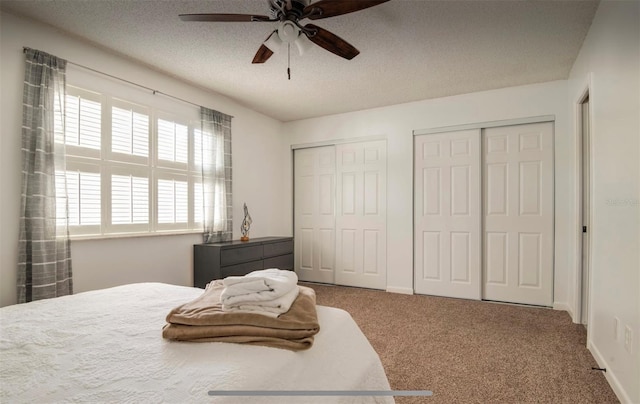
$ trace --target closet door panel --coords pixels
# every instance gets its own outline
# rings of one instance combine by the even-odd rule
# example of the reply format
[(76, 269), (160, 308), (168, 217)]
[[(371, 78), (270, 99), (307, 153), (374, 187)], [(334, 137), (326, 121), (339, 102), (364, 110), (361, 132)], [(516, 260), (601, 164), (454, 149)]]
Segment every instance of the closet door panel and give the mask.
[(337, 194), (336, 235), (336, 284), (381, 289), (386, 289), (386, 141), (372, 141), (336, 145)]
[(481, 258), (480, 225), (481, 221), (480, 198), (480, 130), (460, 131), (416, 136), (414, 148), (414, 257), (415, 293), (474, 299), (481, 299)]
[(483, 151), (484, 161), (483, 171), (484, 185), (484, 247), (485, 251), (483, 299), (548, 306), (553, 305), (553, 123), (541, 123), (484, 129)]
[(330, 146), (295, 150), (294, 155), (294, 228), (295, 270), (300, 280), (307, 281), (330, 283), (334, 283), (335, 257), (335, 146)]

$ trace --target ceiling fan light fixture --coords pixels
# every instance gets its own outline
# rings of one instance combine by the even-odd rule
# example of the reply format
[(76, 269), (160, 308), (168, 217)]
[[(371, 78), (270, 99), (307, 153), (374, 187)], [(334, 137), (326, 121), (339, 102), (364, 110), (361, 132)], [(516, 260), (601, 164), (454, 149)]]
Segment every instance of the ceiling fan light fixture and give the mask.
[(300, 34), (296, 40), (295, 43), (297, 47), (300, 56), (304, 55), (314, 44), (308, 39), (306, 35), (302, 34)]
[(300, 34), (300, 30), (293, 22), (289, 21), (285, 21), (280, 24), (277, 31), (280, 40), (285, 43), (290, 43), (295, 42), (298, 38)]
[(277, 31), (274, 31), (264, 43), (265, 46), (274, 53), (278, 51), (281, 46), (282, 46), (283, 42), (277, 34)]

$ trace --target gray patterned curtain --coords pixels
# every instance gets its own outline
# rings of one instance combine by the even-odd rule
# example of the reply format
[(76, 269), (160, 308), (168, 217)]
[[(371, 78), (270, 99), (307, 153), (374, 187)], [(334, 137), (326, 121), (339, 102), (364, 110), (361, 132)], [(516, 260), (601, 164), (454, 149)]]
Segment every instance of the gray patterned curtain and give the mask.
[(203, 107), (201, 107), (202, 159), (201, 165), (202, 169), (204, 204), (204, 239), (207, 243), (230, 240), (232, 236), (232, 169), (231, 146), (231, 116)]
[[(18, 279), (18, 303), (72, 294), (72, 277), (67, 215), (68, 209), (64, 168), (64, 143), (55, 143), (56, 135), (64, 139), (64, 113), (66, 61), (40, 51), (28, 49), (25, 53), (25, 77), (23, 93), (22, 154), (22, 177), (19, 246)], [(63, 195), (56, 195), (56, 188), (62, 191)], [(60, 175), (56, 179), (56, 167)]]

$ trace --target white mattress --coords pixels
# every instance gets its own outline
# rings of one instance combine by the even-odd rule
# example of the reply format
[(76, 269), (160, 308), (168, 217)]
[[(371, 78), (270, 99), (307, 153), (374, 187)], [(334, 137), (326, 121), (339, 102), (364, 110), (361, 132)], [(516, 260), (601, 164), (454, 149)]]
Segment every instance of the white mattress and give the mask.
[(128, 285), (7, 307), (0, 309), (0, 403), (63, 402), (171, 402), (175, 403), (224, 402), (322, 403), (327, 402), (393, 402), (392, 397), (214, 397), (207, 394), (211, 390), (390, 390), (389, 384), (378, 356), (349, 314), (343, 310), (318, 306), (318, 315), (321, 329), (312, 348), (306, 351), (296, 352), (272, 348), (226, 343), (195, 343), (166, 341), (161, 336), (161, 330), (170, 309), (200, 295), (201, 289), (154, 283)]

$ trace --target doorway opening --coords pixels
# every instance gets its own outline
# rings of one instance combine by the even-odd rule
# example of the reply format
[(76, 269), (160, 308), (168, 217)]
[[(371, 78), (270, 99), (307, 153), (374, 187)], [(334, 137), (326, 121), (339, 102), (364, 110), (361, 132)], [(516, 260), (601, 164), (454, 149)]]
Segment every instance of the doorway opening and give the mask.
[(579, 244), (579, 282), (580, 304), (579, 308), (580, 314), (579, 319), (581, 324), (587, 327), (589, 320), (589, 303), (590, 263), (591, 203), (591, 166), (590, 139), (591, 135), (589, 90), (587, 89), (581, 98), (577, 109), (578, 113), (578, 134), (579, 160), (578, 164), (579, 202), (579, 218), (581, 225), (581, 235)]

